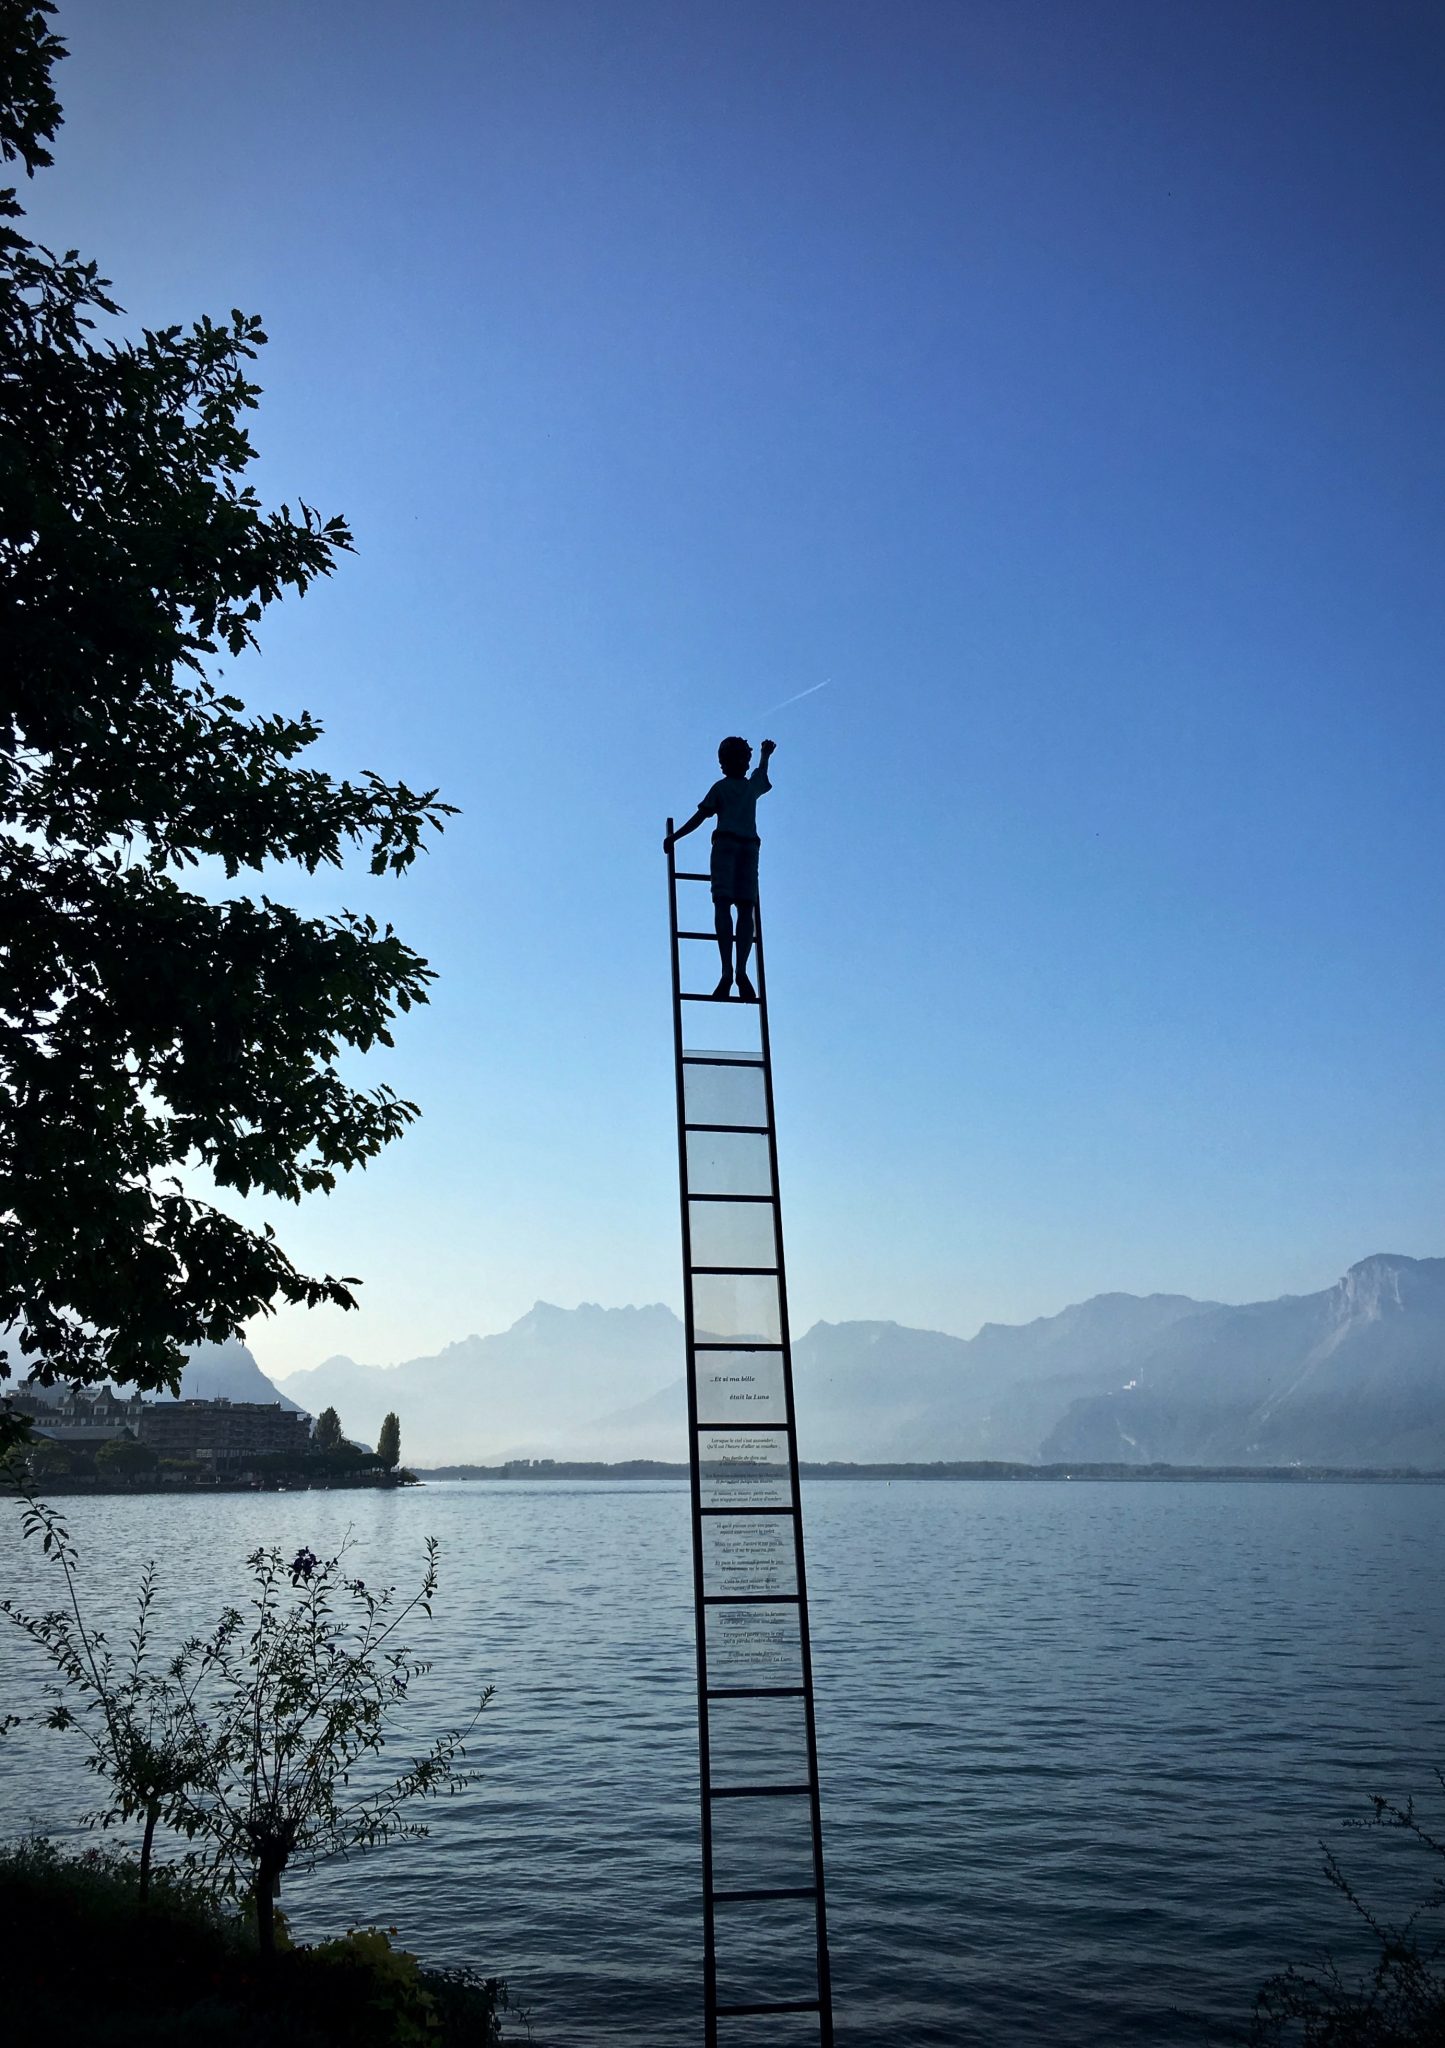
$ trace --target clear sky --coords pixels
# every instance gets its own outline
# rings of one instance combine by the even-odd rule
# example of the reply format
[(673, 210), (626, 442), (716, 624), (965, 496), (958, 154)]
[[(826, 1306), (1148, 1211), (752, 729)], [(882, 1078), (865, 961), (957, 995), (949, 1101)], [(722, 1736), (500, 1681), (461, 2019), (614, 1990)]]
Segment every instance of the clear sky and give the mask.
[(260, 487), (352, 518), (360, 558), (265, 628), (264, 653), (229, 677), (257, 708), (306, 705), (326, 720), (328, 760), (436, 783), (465, 813), (412, 878), (290, 892), (389, 914), (441, 972), (434, 1004), (368, 1072), (422, 1101), (423, 1124), (334, 1198), (278, 1219), (297, 1259), (366, 1277), (360, 1314), (286, 1315), (251, 1332), (262, 1365), (282, 1373), (339, 1350), (383, 1364), (507, 1324), (534, 1301), (680, 1301), (662, 823), (697, 802), (727, 731), (780, 742), (761, 822), (781, 1152), (795, 1323), (879, 1316), (967, 1333), (1113, 1288), (1242, 1299), (1321, 1287), (1367, 1252), (1445, 1253), (1441, 799), (1445, 488), (1445, 21), (1435, 0), (1095, 0), (439, 0), (423, 8), (363, 0), (67, 0), (59, 162), (25, 194), (39, 233), (97, 256), (136, 322), (246, 309), (265, 315)]

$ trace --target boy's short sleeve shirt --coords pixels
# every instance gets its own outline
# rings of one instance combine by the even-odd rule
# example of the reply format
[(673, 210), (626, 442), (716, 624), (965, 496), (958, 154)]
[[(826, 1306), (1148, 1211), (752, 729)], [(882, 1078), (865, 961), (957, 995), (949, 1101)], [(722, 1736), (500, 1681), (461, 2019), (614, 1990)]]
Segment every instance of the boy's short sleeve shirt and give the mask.
[(717, 829), (744, 839), (757, 839), (756, 803), (759, 796), (772, 787), (765, 767), (760, 766), (745, 778), (721, 777), (710, 789), (698, 805), (699, 812), (716, 820)]

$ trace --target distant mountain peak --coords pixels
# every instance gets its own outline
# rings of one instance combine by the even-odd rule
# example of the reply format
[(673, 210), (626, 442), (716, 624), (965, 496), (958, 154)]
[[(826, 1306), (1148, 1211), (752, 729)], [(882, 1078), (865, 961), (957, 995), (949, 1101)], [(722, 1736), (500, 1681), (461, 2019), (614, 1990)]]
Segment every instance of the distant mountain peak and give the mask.
[(1400, 1276), (1445, 1266), (1445, 1261), (1414, 1258), (1406, 1255), (1381, 1252), (1370, 1255), (1349, 1267), (1339, 1284), (1342, 1288), (1357, 1283), (1398, 1281)]
[(182, 1376), (179, 1392), (182, 1399), (226, 1399), (233, 1402), (267, 1404), (275, 1402), (290, 1410), (300, 1405), (283, 1393), (262, 1371), (246, 1345), (237, 1337), (218, 1344), (202, 1344), (189, 1354)]
[(1387, 1316), (1406, 1313), (1410, 1307), (1438, 1292), (1445, 1283), (1445, 1259), (1419, 1259), (1397, 1254), (1379, 1253), (1353, 1264), (1329, 1294), (1329, 1306), (1336, 1323), (1372, 1321)]
[(596, 1302), (584, 1301), (570, 1309), (538, 1299), (530, 1309), (514, 1323), (506, 1334), (536, 1321), (555, 1325), (574, 1322), (579, 1318), (591, 1321), (664, 1317), (676, 1320), (675, 1312), (664, 1303), (624, 1304), (608, 1307)]

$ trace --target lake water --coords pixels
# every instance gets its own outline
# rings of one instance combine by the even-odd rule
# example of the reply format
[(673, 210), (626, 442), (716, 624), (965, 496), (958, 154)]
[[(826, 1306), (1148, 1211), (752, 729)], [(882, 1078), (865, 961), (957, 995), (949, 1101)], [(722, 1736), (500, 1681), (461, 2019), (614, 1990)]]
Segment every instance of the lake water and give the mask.
[[(1226, 2039), (1266, 1973), (1338, 1940), (1344, 1917), (1319, 1875), (1319, 1840), (1381, 1793), (1425, 1793), (1445, 1755), (1445, 1487), (821, 1482), (805, 1488), (838, 2041), (916, 2048), (1104, 2048)], [(430, 1811), (431, 1837), (289, 1881), (283, 1904), (307, 1935), (362, 1921), (392, 1923), (426, 1958), (466, 1961), (509, 1978), (542, 2048), (701, 2043), (694, 1676), (686, 1488), (441, 1483), (403, 1493), (74, 1499), (63, 1502), (97, 1606), (120, 1617), (118, 1592), (153, 1554), (162, 1569), (161, 1639), (177, 1638), (243, 1593), (242, 1557), (260, 1542), (329, 1553), (351, 1526), (362, 1576), (406, 1581), (429, 1533), (442, 1540), (443, 1583), (434, 1625), (417, 1633), (436, 1656), (410, 1725), (424, 1739), (486, 1682), (497, 1688), (473, 1744), (482, 1782)], [(28, 1728), (0, 1743), (0, 1831), (66, 1830), (94, 1795), (72, 1739)], [(41, 1562), (9, 1506), (0, 1511), (0, 1570), (26, 1600), (47, 1599)], [(0, 1636), (4, 1705), (35, 1698), (30, 1646)], [(1378, 1839), (1344, 1845), (1363, 1870)]]

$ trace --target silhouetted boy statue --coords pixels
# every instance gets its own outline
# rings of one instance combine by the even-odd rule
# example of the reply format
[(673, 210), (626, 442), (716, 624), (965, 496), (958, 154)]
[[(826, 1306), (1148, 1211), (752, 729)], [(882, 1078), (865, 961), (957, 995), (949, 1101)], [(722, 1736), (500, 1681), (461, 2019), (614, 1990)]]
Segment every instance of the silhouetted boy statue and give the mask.
[(752, 1003), (758, 997), (745, 971), (754, 939), (760, 841), (756, 828), (756, 801), (771, 785), (766, 768), (776, 745), (771, 739), (762, 742), (759, 767), (749, 775), (752, 748), (744, 738), (732, 736), (720, 743), (718, 757), (723, 774), (701, 801), (694, 815), (664, 841), (664, 850), (670, 852), (675, 841), (697, 829), (709, 816), (716, 820), (709, 867), (722, 974), (713, 996), (727, 998), (735, 981), (739, 998)]

